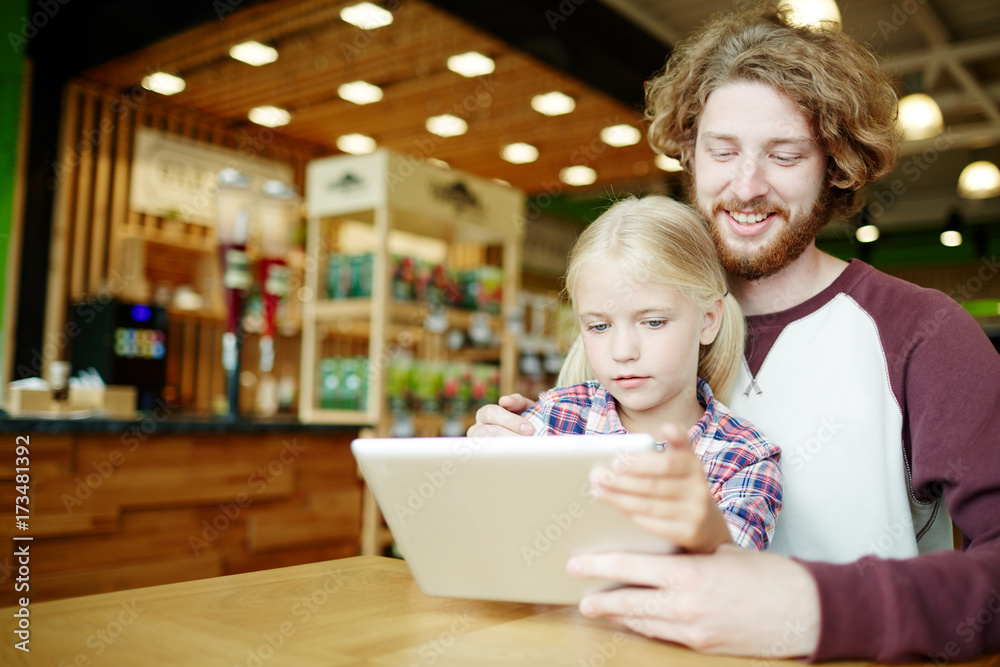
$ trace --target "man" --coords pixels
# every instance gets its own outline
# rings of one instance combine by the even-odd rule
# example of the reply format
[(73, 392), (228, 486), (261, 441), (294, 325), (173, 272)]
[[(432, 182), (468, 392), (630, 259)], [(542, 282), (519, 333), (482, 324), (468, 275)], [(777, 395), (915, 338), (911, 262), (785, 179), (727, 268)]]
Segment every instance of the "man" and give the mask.
[[(839, 32), (791, 27), (774, 7), (758, 5), (719, 16), (678, 46), (663, 72), (646, 86), (651, 143), (668, 155), (678, 156), (693, 178), (691, 198), (707, 219), (734, 293), (748, 317), (747, 359), (729, 404), (735, 413), (749, 419), (782, 448), (784, 503), (770, 553), (753, 553), (723, 546), (711, 554), (667, 555), (606, 554), (575, 557), (567, 567), (576, 576), (610, 578), (633, 586), (590, 596), (580, 603), (583, 614), (609, 617), (642, 633), (709, 651), (768, 657), (807, 656), (812, 660), (862, 658), (883, 661), (930, 658), (939, 665), (1000, 650), (1000, 473), (993, 439), (1000, 430), (1000, 359), (976, 323), (949, 297), (886, 276), (859, 261), (843, 262), (815, 248), (815, 235), (831, 216), (856, 212), (861, 188), (890, 172), (900, 141), (895, 123), (896, 97), (890, 81), (863, 46)], [(654, 454), (639, 460), (611, 486), (612, 503), (634, 514), (656, 515), (655, 476), (669, 472)], [(469, 435), (484, 436), (521, 432), (527, 400), (516, 395), (481, 410)], [(963, 535), (962, 551), (952, 551), (949, 512)]]

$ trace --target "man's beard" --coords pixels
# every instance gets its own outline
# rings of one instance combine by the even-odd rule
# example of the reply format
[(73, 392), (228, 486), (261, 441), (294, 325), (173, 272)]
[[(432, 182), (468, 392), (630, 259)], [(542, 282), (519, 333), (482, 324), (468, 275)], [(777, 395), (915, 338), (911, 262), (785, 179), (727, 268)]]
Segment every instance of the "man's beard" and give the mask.
[[(696, 205), (709, 224), (709, 230), (723, 266), (730, 275), (751, 281), (767, 278), (779, 272), (801, 256), (830, 218), (830, 189), (824, 189), (809, 211), (796, 221), (791, 220), (789, 211), (783, 207), (773, 205), (763, 201), (751, 202), (728, 201), (719, 203), (710, 211), (703, 208), (700, 202)], [(752, 253), (729, 246), (720, 228), (724, 223), (718, 222), (718, 214), (729, 211), (764, 213), (773, 212), (787, 222), (779, 231), (777, 236)], [(697, 201), (692, 191), (690, 200)]]

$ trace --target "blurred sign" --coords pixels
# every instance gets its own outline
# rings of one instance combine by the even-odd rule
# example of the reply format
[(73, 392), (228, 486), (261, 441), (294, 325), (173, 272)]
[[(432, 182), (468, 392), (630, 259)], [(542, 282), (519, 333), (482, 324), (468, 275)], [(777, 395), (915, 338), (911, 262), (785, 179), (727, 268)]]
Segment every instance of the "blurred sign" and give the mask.
[(264, 143), (248, 141), (237, 150), (225, 148), (148, 128), (136, 129), (130, 195), (130, 210), (161, 217), (174, 217), (184, 221), (210, 226), (215, 224), (215, 196), (218, 189), (218, 172), (225, 168), (236, 169), (252, 178), (254, 189), (259, 190), (263, 180), (275, 179), (287, 183), (293, 183), (293, 173), (289, 165), (260, 157), (258, 147), (263, 148)]

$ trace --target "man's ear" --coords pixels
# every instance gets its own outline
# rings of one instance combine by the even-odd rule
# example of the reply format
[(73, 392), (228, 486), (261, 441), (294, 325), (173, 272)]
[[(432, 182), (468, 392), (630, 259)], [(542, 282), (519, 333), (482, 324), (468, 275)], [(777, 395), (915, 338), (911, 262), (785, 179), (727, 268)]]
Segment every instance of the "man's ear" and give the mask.
[(709, 309), (703, 314), (702, 327), (700, 335), (700, 343), (703, 345), (708, 345), (714, 342), (721, 326), (723, 307), (723, 297), (719, 296), (712, 303)]

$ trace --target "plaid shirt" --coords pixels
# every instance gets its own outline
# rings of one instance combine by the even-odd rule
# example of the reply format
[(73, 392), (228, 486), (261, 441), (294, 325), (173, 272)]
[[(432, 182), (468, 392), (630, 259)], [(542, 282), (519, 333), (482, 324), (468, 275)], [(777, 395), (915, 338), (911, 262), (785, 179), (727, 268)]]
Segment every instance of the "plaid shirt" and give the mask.
[[(781, 452), (748, 422), (731, 414), (723, 404), (715, 399), (707, 383), (698, 378), (698, 400), (705, 409), (703, 417), (687, 432), (695, 453), (701, 460), (713, 494), (722, 510), (734, 541), (742, 547), (763, 550), (767, 548), (782, 501), (781, 473), (778, 463)], [(542, 393), (538, 402), (521, 415), (533, 425), (536, 435), (591, 434), (627, 434), (618, 415), (614, 399), (599, 382), (590, 381), (578, 385), (556, 388)]]

